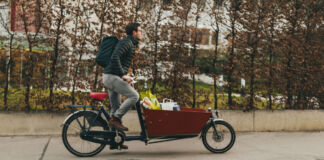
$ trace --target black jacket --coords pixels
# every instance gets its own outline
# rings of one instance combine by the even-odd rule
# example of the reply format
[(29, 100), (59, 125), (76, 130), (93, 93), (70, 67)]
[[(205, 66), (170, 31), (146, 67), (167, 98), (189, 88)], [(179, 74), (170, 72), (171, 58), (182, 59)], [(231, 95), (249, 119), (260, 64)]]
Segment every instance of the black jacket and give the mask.
[(138, 45), (138, 40), (132, 36), (127, 36), (127, 37), (119, 41), (116, 46), (113, 52), (111, 57), (111, 61), (107, 67), (105, 67), (104, 72), (106, 74), (113, 74), (122, 77), (122, 76), (127, 74), (133, 58), (135, 55), (135, 46)]

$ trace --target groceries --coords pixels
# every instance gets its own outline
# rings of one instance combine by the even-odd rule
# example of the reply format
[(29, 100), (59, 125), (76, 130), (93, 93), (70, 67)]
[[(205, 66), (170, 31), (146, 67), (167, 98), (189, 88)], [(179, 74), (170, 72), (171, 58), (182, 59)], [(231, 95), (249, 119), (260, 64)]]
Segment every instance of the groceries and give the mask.
[(145, 108), (149, 108), (152, 104), (152, 103), (149, 98), (146, 97), (144, 98), (142, 103)]
[(145, 92), (141, 92), (140, 94), (141, 98), (141, 102), (140, 102), (143, 106), (143, 107), (147, 109), (158, 110), (163, 110), (176, 111), (180, 111), (180, 106), (175, 102), (171, 99), (164, 98), (163, 101), (163, 103), (159, 103), (155, 95), (152, 94), (150, 90), (146, 90)]
[(163, 98), (163, 103), (160, 103), (162, 110), (180, 110), (180, 108), (178, 104), (171, 99), (169, 99), (165, 98), (164, 100)]
[(159, 103), (155, 95), (152, 94), (150, 90), (146, 90), (148, 91), (142, 92), (140, 94), (142, 100), (141, 103), (145, 108), (150, 109), (157, 110), (161, 110), (160, 104)]
[(144, 98), (141, 102), (144, 107), (148, 109), (158, 110), (162, 110), (161, 109), (160, 105), (156, 98), (153, 98), (152, 100), (147, 97), (144, 97)]

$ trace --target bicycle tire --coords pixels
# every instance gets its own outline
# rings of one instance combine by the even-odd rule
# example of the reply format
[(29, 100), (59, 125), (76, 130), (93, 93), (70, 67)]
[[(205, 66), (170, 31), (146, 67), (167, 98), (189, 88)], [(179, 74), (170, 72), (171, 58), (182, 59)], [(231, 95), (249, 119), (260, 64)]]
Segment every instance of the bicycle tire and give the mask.
[[(72, 123), (78, 119), (84, 117), (83, 121), (85, 122), (83, 123), (89, 123), (88, 120), (97, 116), (97, 113), (90, 111), (79, 111), (79, 112), (74, 114), (67, 119), (63, 125), (62, 134), (62, 138), (64, 146), (66, 147), (69, 152), (79, 157), (90, 157), (95, 155), (99, 153), (105, 148), (106, 144), (100, 144), (91, 142), (84, 140), (82, 140), (80, 136), (81, 135), (75, 135), (79, 138), (83, 141), (84, 141), (91, 144), (96, 144), (99, 146), (93, 150), (89, 152), (83, 152), (78, 150), (69, 142), (68, 137), (69, 136), (68, 132), (70, 128), (71, 123)], [(95, 124), (95, 126), (103, 129), (104, 130), (108, 130), (108, 127), (105, 121), (102, 119), (97, 118), (94, 124)], [(81, 129), (80, 127), (80, 131), (81, 133)], [(84, 120), (87, 119), (87, 121)], [(77, 123), (80, 124), (80, 122)]]
[[(211, 122), (209, 123), (203, 128), (202, 133), (202, 141), (205, 147), (210, 151), (214, 153), (224, 153), (231, 149), (235, 142), (236, 137), (235, 132), (232, 126), (228, 123), (224, 121), (215, 121), (216, 129), (217, 131), (222, 135), (217, 137), (215, 134), (217, 134), (212, 130), (214, 130)], [(220, 132), (222, 131), (217, 129), (217, 128), (224, 127), (228, 130), (230, 134), (230, 138), (229, 142), (226, 146), (219, 149), (214, 147), (210, 144), (212, 140), (208, 140), (207, 137), (208, 139), (207, 135), (209, 130), (212, 129), (211, 131), (213, 131), (211, 139), (212, 138), (217, 144), (217, 141), (223, 141), (225, 136), (224, 137), (224, 133)]]

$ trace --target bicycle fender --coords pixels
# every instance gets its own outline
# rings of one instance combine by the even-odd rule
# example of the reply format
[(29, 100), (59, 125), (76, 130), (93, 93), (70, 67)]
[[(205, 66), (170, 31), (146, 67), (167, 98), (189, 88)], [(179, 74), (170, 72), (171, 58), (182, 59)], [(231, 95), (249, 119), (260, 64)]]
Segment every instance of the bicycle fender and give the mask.
[(213, 120), (214, 122), (219, 121), (225, 121), (222, 119), (215, 119)]
[[(91, 112), (95, 114), (98, 114), (96, 112), (87, 110), (86, 111), (82, 110), (78, 111), (76, 111), (72, 113), (69, 115), (67, 116), (69, 117), (66, 117), (62, 124), (61, 125), (61, 126), (65, 125), (66, 121), (73, 116), (81, 112)], [(108, 125), (106, 121), (101, 117), (96, 117), (100, 120), (98, 121), (102, 121), (107, 125)]]
[(68, 115), (68, 117), (66, 117), (62, 124), (63, 126), (69, 118), (78, 113), (82, 111), (76, 111)]

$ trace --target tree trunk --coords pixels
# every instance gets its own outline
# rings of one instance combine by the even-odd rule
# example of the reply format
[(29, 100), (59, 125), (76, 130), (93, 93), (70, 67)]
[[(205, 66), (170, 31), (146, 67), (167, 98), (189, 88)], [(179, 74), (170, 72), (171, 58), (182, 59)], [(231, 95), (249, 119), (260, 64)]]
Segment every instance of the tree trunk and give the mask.
[(26, 107), (25, 107), (27, 111), (30, 111), (31, 108), (29, 103), (30, 89), (31, 85), (31, 81), (33, 77), (34, 67), (35, 63), (33, 51), (32, 50), (34, 43), (37, 44), (36, 41), (36, 39), (41, 29), (42, 25), (42, 20), (43, 20), (45, 16), (41, 17), (40, 18), (40, 13), (41, 11), (40, 6), (41, 4), (39, 0), (36, 1), (37, 4), (36, 15), (38, 15), (37, 20), (35, 23), (36, 29), (35, 33), (31, 38), (31, 34), (29, 37), (29, 32), (28, 27), (30, 26), (27, 22), (28, 20), (26, 16), (27, 15), (25, 3), (23, 3), (21, 4), (22, 12), (22, 17), (21, 17), (23, 21), (25, 35), (28, 42), (29, 49), (30, 50), (26, 53), (29, 54), (29, 59), (28, 59), (30, 63), (29, 65), (27, 64), (28, 75), (27, 73), (25, 83), (26, 84), (25, 101)]
[[(214, 86), (213, 90), (214, 96), (214, 108), (215, 110), (218, 109), (218, 103), (217, 105), (218, 101), (217, 96), (217, 91), (216, 76), (216, 67), (218, 52), (218, 42), (219, 30), (217, 29), (215, 32), (215, 49), (214, 53), (213, 66), (213, 74)], [(217, 23), (217, 28), (218, 28), (218, 24)]]
[[(138, 22), (138, 14), (141, 8), (141, 0), (138, 0), (137, 3), (136, 7), (135, 8), (135, 15), (134, 22)], [(135, 76), (136, 75), (137, 65), (133, 59), (132, 66), (132, 72)], [(135, 47), (135, 53), (138, 53), (138, 47)], [(136, 85), (133, 87), (138, 88), (138, 87), (137, 85), (139, 84), (134, 84)]]
[[(272, 110), (272, 96), (273, 88), (272, 84), (273, 76), (273, 47), (274, 31), (274, 19), (275, 21), (274, 17), (276, 16), (272, 15), (271, 21), (270, 24), (271, 22), (270, 31), (270, 36), (269, 53), (269, 72), (268, 89), (268, 98), (269, 96), (268, 105), (268, 109)], [(273, 13), (275, 13), (274, 11)]]
[[(97, 64), (94, 65), (96, 65), (95, 70), (96, 70), (95, 73), (95, 77), (93, 86), (93, 90), (97, 91), (98, 76), (99, 74), (99, 68)], [(101, 41), (103, 33), (104, 21), (102, 18), (101, 22), (100, 33), (99, 38), (100, 36), (100, 41)], [(98, 49), (99, 50), (100, 43), (99, 42)]]
[[(254, 65), (255, 53), (254, 53), (251, 56), (251, 65), (250, 80), (250, 97), (249, 104), (250, 110), (253, 110), (254, 108), (254, 80), (255, 76), (254, 71)], [(255, 52), (256, 52), (256, 48), (255, 47), (254, 52)]]
[(192, 76), (193, 80), (193, 85), (192, 83), (193, 87), (193, 101), (192, 108), (195, 108), (196, 104), (196, 86), (195, 82), (196, 84), (195, 78), (195, 74), (194, 72)]
[(297, 104), (302, 106), (302, 109), (309, 109), (308, 104), (307, 96), (310, 96), (310, 94), (306, 91), (310, 89), (305, 89), (305, 85), (308, 78), (309, 80), (309, 76), (306, 74), (308, 71), (308, 66), (307, 62), (309, 61), (308, 55), (307, 55), (309, 52), (308, 46), (313, 46), (311, 42), (311, 36), (312, 32), (314, 29), (314, 22), (312, 25), (313, 19), (313, 17), (318, 14), (319, 9), (318, 9), (314, 6), (319, 6), (318, 1), (315, 1), (318, 3), (314, 4), (312, 3), (307, 5), (306, 11), (307, 15), (306, 22), (305, 21), (306, 28), (305, 41), (305, 45), (303, 45), (304, 50), (304, 54), (302, 56), (303, 60), (302, 64), (302, 68), (301, 79), (299, 85), (298, 96), (297, 100), (298, 98)]
[[(292, 50), (292, 47), (294, 47), (290, 40), (288, 45), (289, 45), (288, 59), (287, 61), (286, 68), (287, 72), (286, 77), (287, 83), (286, 87), (287, 95), (287, 100), (286, 102), (287, 108), (292, 109), (294, 108), (292, 98), (293, 95), (292, 91), (292, 87), (291, 82), (292, 84), (291, 77), (293, 74), (294, 76), (292, 69), (292, 64), (291, 66), (292, 61), (292, 57), (294, 54)], [(295, 11), (295, 17), (292, 18), (290, 23), (292, 24), (291, 34), (291, 38), (295, 39), (295, 31), (297, 23), (298, 9), (299, 7), (298, 0), (295, 0), (295, 5), (294, 3)]]
[[(175, 62), (173, 68), (173, 76), (172, 91), (172, 95), (176, 96), (177, 94), (176, 95), (177, 83), (177, 78), (178, 74), (177, 73), (179, 61), (180, 56), (179, 53), (183, 51), (181, 51), (182, 49), (182, 44), (184, 44), (184, 39), (186, 35), (185, 35), (187, 31), (187, 26), (189, 13), (191, 9), (191, 5), (187, 8), (186, 12), (186, 16), (184, 26), (184, 31), (186, 32), (182, 32), (181, 37), (180, 43), (177, 49), (176, 57), (175, 58)], [(188, 3), (192, 4), (192, 1), (190, 0), (190, 2)], [(183, 74), (182, 72), (179, 74)]]
[(158, 14), (158, 18), (155, 24), (155, 31), (154, 36), (155, 34), (154, 41), (154, 47), (153, 68), (153, 79), (152, 90), (153, 94), (155, 91), (155, 89), (157, 82), (158, 69), (157, 65), (158, 49), (158, 29), (159, 25), (158, 23), (160, 22), (162, 10), (160, 7)]
[[(272, 84), (273, 71), (272, 64), (273, 66), (272, 62), (273, 56), (272, 50), (272, 47), (270, 49), (269, 65), (269, 74), (268, 89), (268, 97), (269, 95), (268, 109), (270, 109), (271, 111), (272, 107), (272, 91), (273, 93)], [(272, 40), (271, 41), (270, 45), (272, 46)]]
[(291, 52), (289, 52), (289, 55), (287, 64), (286, 69), (287, 67), (287, 72), (286, 77), (287, 83), (286, 87), (287, 95), (287, 103), (286, 101), (287, 108), (292, 109), (292, 100), (291, 81), (290, 75), (292, 74), (291, 71), (291, 57), (290, 59)]
[(261, 15), (263, 11), (262, 7), (263, 7), (264, 3), (262, 0), (261, 4), (262, 2), (261, 8), (258, 7), (258, 17), (255, 32), (255, 37), (253, 39), (253, 52), (251, 58), (251, 67), (250, 84), (250, 109), (253, 110), (254, 108), (254, 100), (255, 92), (254, 94), (255, 77), (255, 59), (257, 55), (258, 57), (258, 49), (260, 29), (260, 24), (262, 19)]
[(80, 64), (82, 57), (82, 53), (80, 53), (79, 58), (79, 62), (76, 66), (75, 71), (73, 78), (72, 91), (71, 95), (72, 97), (72, 104), (75, 104), (75, 91), (76, 83), (78, 72), (80, 65)]
[[(73, 77), (72, 88), (71, 99), (72, 97), (71, 101), (72, 99), (72, 104), (75, 104), (75, 92), (76, 78), (78, 74), (79, 65), (81, 61), (82, 56), (82, 52), (79, 52), (80, 56), (79, 54), (79, 59), (78, 63), (75, 68), (75, 71)], [(74, 38), (77, 39), (77, 32), (79, 20), (78, 17), (79, 19), (79, 13), (76, 17), (74, 34)], [(75, 47), (77, 42), (76, 41), (75, 39), (73, 43), (73, 47)], [(80, 4), (80, 0), (78, 2), (78, 7)]]
[[(61, 14), (60, 18), (57, 19), (58, 22), (57, 27), (56, 34), (56, 38), (54, 46), (54, 56), (50, 56), (54, 58), (52, 58), (52, 62), (50, 74), (51, 79), (50, 80), (50, 105), (51, 105), (53, 104), (54, 100), (54, 92), (53, 94), (54, 83), (56, 76), (56, 66), (59, 53), (59, 46), (60, 30), (62, 19), (63, 15), (62, 0), (59, 0), (59, 2), (61, 9)], [(52, 109), (50, 108), (49, 108), (47, 109)]]
[(231, 49), (229, 57), (229, 71), (227, 72), (228, 84), (227, 86), (228, 90), (228, 105), (229, 105), (231, 109), (232, 104), (233, 106), (232, 96), (232, 92), (233, 78), (232, 80), (234, 69), (234, 54), (236, 33), (235, 26), (238, 14), (237, 15), (237, 10), (238, 12), (240, 6), (240, 2), (237, 0), (235, 0), (231, 2), (231, 11), (233, 15), (232, 15), (233, 17), (231, 19), (231, 32), (232, 42)]
[[(196, 56), (197, 40), (197, 30), (195, 30), (195, 34), (193, 47), (192, 56), (192, 67), (194, 70), (192, 77), (193, 84), (192, 82), (193, 101), (192, 108), (195, 108), (196, 104), (196, 85), (195, 74), (196, 70), (195, 72), (196, 62)], [(196, 21), (195, 28), (197, 29), (199, 18), (200, 18), (198, 14), (196, 17)]]
[(6, 110), (6, 112), (9, 108), (7, 104), (7, 100), (9, 85), (10, 70), (10, 66), (11, 66), (13, 60), (12, 59), (12, 41), (13, 43), (14, 34), (10, 34), (9, 54), (9, 60), (6, 66), (6, 80), (5, 84), (4, 97), (4, 110)]
[(30, 96), (30, 92), (31, 82), (33, 76), (34, 62), (34, 56), (32, 52), (32, 46), (30, 43), (29, 52), (28, 50), (29, 57), (29, 61), (30, 63), (27, 68), (29, 70), (27, 75), (26, 76), (25, 84), (26, 86), (25, 98), (25, 102), (26, 106), (25, 107), (28, 112), (29, 110), (30, 112), (31, 108), (29, 101), (30, 97), (28, 96)]
[(234, 20), (232, 20), (231, 27), (232, 31), (231, 32), (232, 38), (232, 42), (230, 56), (229, 61), (230, 59), (229, 64), (229, 68), (230, 66), (228, 73), (228, 104), (230, 107), (230, 109), (233, 104), (232, 99), (232, 76), (234, 68), (234, 60), (233, 62), (234, 55), (235, 39), (236, 34), (235, 33), (235, 21), (236, 17), (235, 15), (237, 14), (233, 13), (235, 14), (234, 16)]

